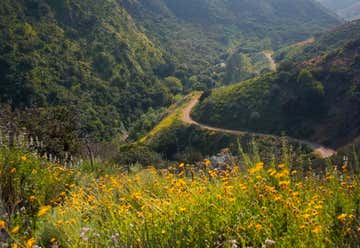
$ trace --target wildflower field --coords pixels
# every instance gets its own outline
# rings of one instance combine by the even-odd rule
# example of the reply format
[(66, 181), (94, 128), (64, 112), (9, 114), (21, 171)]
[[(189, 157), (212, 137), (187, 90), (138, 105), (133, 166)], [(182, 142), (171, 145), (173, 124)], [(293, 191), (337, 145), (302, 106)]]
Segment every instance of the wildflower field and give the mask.
[(293, 170), (290, 164), (265, 164), (259, 161), (229, 165), (223, 169), (215, 169), (207, 159), (197, 167), (183, 163), (160, 170), (151, 167), (126, 174), (117, 169), (105, 171), (91, 171), (78, 168), (69, 169), (40, 159), (34, 154), (26, 154), (20, 150), (11, 151), (6, 149), (0, 152), (1, 184), (0, 227), (1, 231), (0, 242), (9, 247), (201, 247), (358, 247), (360, 243), (360, 189), (358, 177), (349, 171), (347, 166), (329, 168), (323, 172)]

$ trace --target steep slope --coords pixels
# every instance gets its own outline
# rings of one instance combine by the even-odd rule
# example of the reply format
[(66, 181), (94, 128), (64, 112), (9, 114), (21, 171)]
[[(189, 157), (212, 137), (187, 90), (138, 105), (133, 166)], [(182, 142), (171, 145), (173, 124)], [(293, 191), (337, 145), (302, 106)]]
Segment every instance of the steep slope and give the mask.
[(3, 0), (0, 4), (0, 99), (2, 103), (8, 103), (17, 108), (34, 106), (39, 107), (45, 107), (51, 105), (75, 105), (78, 109), (86, 130), (90, 132), (95, 132), (97, 137), (108, 138), (125, 126), (129, 126), (131, 122), (150, 107), (162, 106), (169, 103), (169, 91), (156, 74), (160, 67), (166, 63), (163, 51), (155, 46), (146, 35), (142, 33), (122, 5), (116, 1), (74, 0), (25, 0)]
[[(336, 147), (343, 145), (360, 135), (360, 104), (359, 100), (360, 84), (359, 74), (360, 70), (360, 39), (356, 30), (360, 28), (360, 23), (353, 23), (352, 27), (344, 26), (336, 34), (330, 33), (323, 35), (322, 40), (330, 40), (338, 44), (337, 48), (333, 47), (328, 50), (317, 49), (318, 43), (311, 44), (306, 51), (314, 55), (313, 59), (300, 61), (296, 64), (287, 62), (280, 65), (278, 73), (269, 74), (234, 85), (213, 90), (209, 97), (205, 98), (194, 113), (195, 118), (201, 122), (224, 128), (279, 134), (285, 132), (291, 136), (305, 138)], [(343, 33), (351, 33), (354, 35), (344, 38)]]
[(301, 62), (319, 56), (328, 54), (337, 50), (345, 45), (350, 41), (354, 41), (360, 38), (360, 20), (355, 20), (357, 21), (348, 22), (342, 25), (332, 29), (325, 33), (320, 33), (316, 35), (312, 38), (300, 43), (295, 44), (288, 47), (284, 47), (276, 51), (275, 56), (276, 61), (279, 63), (286, 61)]
[(358, 0), (340, 0), (342, 1), (334, 0), (319, 0), (323, 5), (330, 9), (334, 11), (340, 16), (348, 20), (352, 20), (359, 19), (360, 17), (360, 1)]
[(183, 63), (192, 67), (191, 69), (200, 71), (206, 68), (215, 61), (219, 62), (225, 58), (219, 55), (228, 53), (228, 49), (239, 47), (257, 51), (274, 48), (300, 40), (304, 39), (313, 33), (334, 26), (340, 22), (332, 16), (317, 3), (311, 0), (292, 1), (288, 0), (262, 0), (258, 1), (240, 0), (184, 0), (180, 1), (170, 0), (124, 0), (127, 9), (151, 36), (155, 37), (162, 45), (171, 51)]

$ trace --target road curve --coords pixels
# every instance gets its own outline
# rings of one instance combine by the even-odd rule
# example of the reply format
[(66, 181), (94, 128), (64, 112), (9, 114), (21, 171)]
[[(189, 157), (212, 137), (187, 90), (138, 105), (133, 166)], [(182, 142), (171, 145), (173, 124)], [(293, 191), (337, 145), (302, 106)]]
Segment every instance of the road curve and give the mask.
[[(250, 134), (255, 136), (266, 137), (275, 137), (277, 136), (266, 134), (258, 133), (254, 133), (243, 131), (233, 130), (214, 127), (202, 124), (197, 122), (191, 118), (191, 113), (194, 107), (198, 104), (201, 94), (197, 94), (193, 96), (193, 97), (186, 107), (183, 110), (181, 117), (182, 121), (187, 124), (199, 126), (200, 128), (212, 131), (226, 133), (238, 136), (246, 134)], [(296, 142), (300, 144), (309, 146), (313, 149), (315, 154), (316, 154), (322, 158), (328, 158), (336, 154), (336, 151), (330, 148), (325, 147), (321, 145), (307, 141), (291, 138), (288, 139), (291, 141)]]

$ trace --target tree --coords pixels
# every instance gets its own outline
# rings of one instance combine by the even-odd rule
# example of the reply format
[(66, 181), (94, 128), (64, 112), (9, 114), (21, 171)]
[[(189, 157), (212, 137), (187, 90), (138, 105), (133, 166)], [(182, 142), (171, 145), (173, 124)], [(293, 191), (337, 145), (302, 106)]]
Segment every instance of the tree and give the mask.
[(306, 69), (302, 69), (304, 70), (301, 70), (298, 76), (297, 81), (299, 85), (301, 91), (305, 96), (307, 99), (311, 100), (311, 99), (315, 100), (318, 98), (322, 98), (324, 95), (324, 87), (322, 83), (318, 81), (316, 81), (311, 72)]
[(173, 76), (170, 76), (165, 78), (166, 85), (168, 86), (172, 94), (178, 94), (182, 92), (183, 90), (183, 86), (181, 80)]
[(95, 58), (93, 63), (94, 67), (97, 71), (103, 78), (107, 79), (111, 77), (113, 72), (112, 69), (113, 65), (115, 62), (113, 57), (107, 53), (101, 52)]
[(314, 80), (313, 76), (310, 71), (306, 70), (308, 69), (303, 69), (299, 72), (298, 76), (297, 81), (300, 86), (310, 85), (313, 81)]
[(303, 114), (313, 118), (317, 118), (323, 115), (325, 111), (325, 92), (323, 84), (319, 81), (315, 80), (311, 72), (306, 69), (300, 71), (298, 76), (297, 81), (299, 89), (299, 94), (300, 106), (302, 106)]
[(78, 133), (79, 129), (79, 117), (76, 109), (64, 106), (57, 106), (59, 107), (45, 108), (34, 108), (21, 111), (20, 118), (21, 126), (24, 127), (28, 135), (33, 138), (37, 138), (43, 143), (38, 147), (34, 147), (42, 154), (50, 154), (62, 160), (68, 159), (68, 155), (76, 155), (79, 151), (82, 142), (81, 141)]

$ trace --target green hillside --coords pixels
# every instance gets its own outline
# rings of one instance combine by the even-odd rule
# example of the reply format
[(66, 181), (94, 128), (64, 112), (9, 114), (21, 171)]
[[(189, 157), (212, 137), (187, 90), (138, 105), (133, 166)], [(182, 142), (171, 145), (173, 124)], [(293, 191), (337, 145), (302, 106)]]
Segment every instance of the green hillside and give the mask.
[[(195, 111), (194, 115), (200, 122), (210, 124), (214, 126), (227, 128), (279, 134), (285, 132), (291, 136), (305, 138), (331, 145), (335, 147), (349, 142), (360, 134), (359, 128), (360, 124), (359, 113), (360, 108), (359, 97), (360, 88), (359, 81), (360, 41), (358, 34), (359, 23), (353, 23), (352, 28), (346, 26), (334, 33), (325, 34), (322, 39), (306, 48), (304, 54), (300, 53), (299, 57), (307, 57), (309, 52), (314, 58), (302, 61), (286, 62), (280, 65), (278, 72), (269, 74), (230, 86), (213, 90), (210, 96), (204, 99)], [(338, 44), (337, 49), (333, 47), (325, 50), (319, 49), (319, 45), (326, 47), (327, 43)], [(339, 34), (349, 34), (341, 39)]]
[(139, 29), (121, 4), (115, 1), (76, 0), (68, 1), (64, 0), (16, 1), (3, 0), (0, 4), (0, 84), (0, 102), (10, 104), (16, 108), (21, 108), (34, 106), (43, 107), (54, 105), (73, 105), (79, 111), (86, 130), (96, 135), (100, 139), (107, 139), (122, 128), (128, 127), (134, 119), (151, 107), (156, 108), (168, 104), (171, 96), (168, 89), (157, 74), (162, 65), (167, 63), (163, 51), (155, 46), (153, 42), (143, 33)]
[(257, 1), (237, 0), (185, 0), (181, 1), (167, 0), (142, 0), (138, 1), (126, 0), (125, 5), (128, 10), (144, 28), (146, 32), (176, 56), (180, 62), (186, 65), (188, 69), (197, 72), (205, 70), (215, 62), (219, 62), (225, 58), (221, 55), (226, 56), (230, 49), (239, 47), (258, 51), (275, 48), (307, 38), (315, 32), (337, 25), (339, 21), (325, 10), (317, 3), (311, 0), (290, 1), (286, 0)]
[(325, 55), (334, 52), (345, 45), (350, 41), (355, 41), (360, 39), (360, 20), (349, 22), (337, 27), (332, 29), (325, 33), (320, 33), (314, 36), (312, 40), (310, 39), (306, 42), (296, 44), (286, 47), (284, 47), (276, 51), (275, 58), (279, 63), (289, 60), (297, 62), (308, 60), (315, 57)]
[[(295, 10), (289, 1), (259, 1), (255, 3), (247, 1), (171, 1), (167, 0), (151, 1), (136, 1), (132, 0), (114, 1), (45, 0), (13, 1), (5, 0), (0, 2), (0, 84), (0, 102), (9, 104), (15, 109), (31, 107), (73, 106), (76, 111), (75, 115), (79, 116), (83, 133), (89, 133), (97, 140), (112, 139), (116, 133), (130, 131), (130, 137), (136, 137), (137, 132), (149, 129), (161, 114), (158, 110), (169, 105), (172, 101), (172, 95), (195, 89), (207, 89), (223, 83), (226, 74), (233, 78), (230, 66), (227, 72), (215, 66), (226, 59), (228, 49), (240, 46), (258, 51), (268, 48), (274, 48), (305, 38), (314, 32), (339, 24), (338, 20), (330, 15), (312, 1), (308, 0), (297, 1)], [(257, 74), (267, 65), (258, 55), (249, 55), (253, 60), (251, 66), (235, 65), (245, 71), (245, 77)]]

